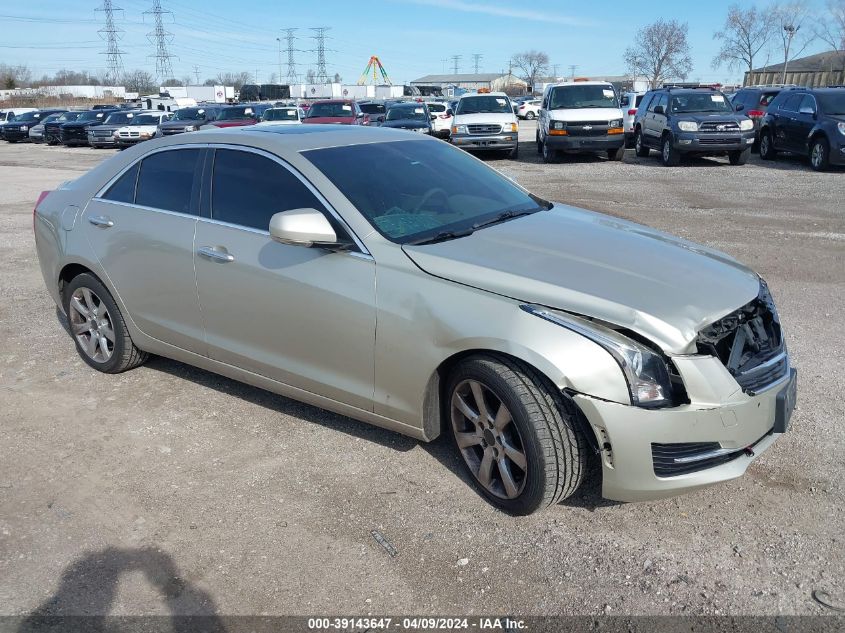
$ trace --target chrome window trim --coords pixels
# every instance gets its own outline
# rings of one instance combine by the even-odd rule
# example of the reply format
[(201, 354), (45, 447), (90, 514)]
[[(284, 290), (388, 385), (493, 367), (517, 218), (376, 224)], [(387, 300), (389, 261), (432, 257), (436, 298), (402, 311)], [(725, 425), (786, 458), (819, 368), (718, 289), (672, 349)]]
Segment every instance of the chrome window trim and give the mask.
[[(372, 255), (346, 221), (329, 202), (323, 194), (292, 165), (277, 155), (265, 150), (248, 146), (222, 143), (211, 143), (205, 146), (209, 149), (224, 149), (249, 152), (269, 159), (288, 171), (304, 185), (323, 205), (326, 210), (341, 224), (351, 237), (362, 254), (372, 257)], [(213, 178), (214, 174), (213, 166), (210, 174), (211, 194), (211, 218), (200, 217), (199, 220), (210, 221), (219, 224), (270, 236), (268, 231), (257, 229), (243, 225), (220, 221), (213, 218)]]
[(125, 207), (154, 212), (169, 215), (182, 217), (194, 220), (203, 219), (194, 214), (174, 211), (163, 209), (150, 207), (133, 203), (129, 203), (120, 201), (115, 201), (103, 198), (100, 199), (100, 201), (110, 204), (113, 204)]

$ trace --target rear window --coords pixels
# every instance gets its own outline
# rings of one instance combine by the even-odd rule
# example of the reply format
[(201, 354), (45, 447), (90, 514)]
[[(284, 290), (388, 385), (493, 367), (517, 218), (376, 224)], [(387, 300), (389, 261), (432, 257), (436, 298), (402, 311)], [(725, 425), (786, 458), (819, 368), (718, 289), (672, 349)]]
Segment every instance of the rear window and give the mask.
[(445, 112), (446, 108), (446, 106), (442, 104), (434, 103), (432, 103), (427, 105), (430, 112)]
[(192, 199), (195, 186), (199, 179), (197, 174), (201, 153), (201, 149), (181, 149), (160, 152), (149, 156), (142, 160), (137, 184), (136, 203), (143, 206), (181, 213), (192, 213)]
[(367, 114), (383, 114), (386, 112), (386, 108), (384, 104), (370, 103), (366, 103), (364, 104), (359, 104), (360, 109)]
[(312, 118), (324, 117), (331, 118), (346, 118), (355, 116), (355, 111), (353, 105), (348, 103), (317, 103), (312, 105), (308, 112), (307, 117)]

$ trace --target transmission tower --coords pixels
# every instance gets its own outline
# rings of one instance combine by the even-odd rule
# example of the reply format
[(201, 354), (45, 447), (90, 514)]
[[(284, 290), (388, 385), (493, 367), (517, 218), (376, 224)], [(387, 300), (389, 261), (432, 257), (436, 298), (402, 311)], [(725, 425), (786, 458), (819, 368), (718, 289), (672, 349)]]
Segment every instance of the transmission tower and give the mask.
[(309, 29), (315, 32), (315, 36), (313, 36), (317, 43), (317, 48), (311, 52), (317, 52), (316, 74), (315, 79), (316, 83), (330, 83), (327, 72), (325, 55), (326, 49), (325, 47), (326, 33), (331, 27), (319, 27)]
[[(298, 76), (296, 72), (296, 67), (294, 55), (295, 50), (294, 47), (295, 33), (297, 29), (293, 28), (288, 28), (286, 29), (282, 29), (285, 34), (283, 38), (286, 42), (287, 46), (287, 80), (288, 84), (295, 84), (299, 83)], [(282, 79), (280, 75), (279, 79), (280, 83)]]
[(200, 70), (198, 66), (194, 64), (194, 72), (196, 79), (197, 85), (199, 85), (200, 79)]
[(118, 48), (118, 42), (121, 37), (123, 30), (116, 27), (114, 21), (114, 11), (123, 11), (118, 7), (114, 7), (111, 0), (103, 0), (103, 4), (95, 10), (104, 12), (105, 24), (98, 32), (101, 38), (105, 39), (107, 43), (107, 49), (104, 53), (106, 56), (106, 83), (112, 85), (116, 85), (123, 74), (123, 69), (122, 56), (124, 52)]
[(459, 63), (462, 57), (461, 55), (453, 55), (451, 58), (453, 65), (453, 74), (457, 75), (458, 73), (459, 75)]
[(153, 0), (153, 7), (149, 10), (144, 12), (144, 15), (153, 15), (155, 27), (154, 31), (147, 34), (148, 40), (156, 46), (156, 53), (150, 56), (155, 58), (156, 62), (156, 75), (161, 82), (173, 77), (173, 73), (171, 61), (173, 55), (169, 53), (167, 45), (173, 42), (173, 34), (164, 29), (163, 22), (163, 14), (170, 14), (172, 17), (172, 12), (162, 8), (160, 0)]
[(472, 55), (473, 59), (474, 69), (475, 74), (479, 74), (480, 63), (483, 58), (483, 55), (479, 54), (474, 54)]

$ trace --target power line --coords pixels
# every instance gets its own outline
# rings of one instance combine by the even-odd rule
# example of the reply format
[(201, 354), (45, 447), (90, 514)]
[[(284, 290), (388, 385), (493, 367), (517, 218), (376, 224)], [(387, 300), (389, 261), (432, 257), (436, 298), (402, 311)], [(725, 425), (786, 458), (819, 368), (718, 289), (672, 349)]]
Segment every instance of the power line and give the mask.
[(118, 40), (121, 39), (123, 30), (116, 27), (114, 21), (114, 11), (123, 11), (118, 7), (114, 7), (111, 0), (103, 0), (102, 5), (95, 11), (102, 11), (105, 19), (105, 25), (97, 32), (107, 41), (107, 49), (104, 53), (106, 56), (106, 82), (114, 85), (118, 83), (124, 72), (122, 57), (125, 53), (118, 47)]
[(462, 57), (461, 55), (453, 55), (451, 58), (453, 65), (453, 74), (457, 75), (458, 73), (459, 75), (459, 63)]
[(197, 84), (199, 84), (200, 80), (200, 71), (199, 67), (195, 64), (193, 68), (194, 68), (193, 72), (194, 72), (196, 79)]
[(315, 32), (313, 39), (315, 39), (318, 47), (310, 52), (317, 52), (316, 72), (315, 79), (316, 83), (330, 83), (326, 67), (325, 48), (326, 33), (331, 27), (318, 27), (309, 29)]
[(480, 63), (484, 55), (478, 54), (477, 53), (472, 55), (473, 59), (474, 66), (474, 70), (475, 74), (479, 74)]
[(569, 65), (571, 77), (573, 81), (575, 77), (575, 71), (579, 66), (580, 65), (573, 64)]
[(172, 12), (162, 8), (160, 0), (153, 0), (153, 8), (144, 12), (144, 16), (150, 14), (154, 16), (155, 26), (155, 30), (147, 34), (148, 40), (156, 46), (156, 53), (151, 57), (155, 57), (156, 63), (156, 73), (158, 80), (163, 81), (172, 77), (173, 73), (171, 59), (173, 55), (169, 53), (167, 45), (173, 41), (173, 34), (165, 30), (162, 19), (164, 14), (170, 14), (172, 17)]
[[(294, 47), (295, 33), (297, 29), (293, 28), (282, 29), (285, 34), (284, 39), (287, 44), (287, 80), (288, 84), (295, 84), (299, 83), (298, 76), (296, 72), (296, 67), (294, 54), (295, 50)], [(282, 82), (281, 69), (281, 63), (280, 65), (280, 74), (279, 81)]]

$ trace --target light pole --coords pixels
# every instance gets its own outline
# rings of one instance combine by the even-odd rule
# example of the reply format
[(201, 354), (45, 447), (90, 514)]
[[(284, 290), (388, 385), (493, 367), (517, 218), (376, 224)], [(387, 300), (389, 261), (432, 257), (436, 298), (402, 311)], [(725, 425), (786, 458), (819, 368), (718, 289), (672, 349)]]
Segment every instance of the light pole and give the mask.
[(789, 53), (791, 46), (792, 39), (800, 28), (800, 26), (797, 27), (791, 24), (783, 26), (783, 29), (786, 34), (787, 42), (785, 52), (785, 57), (782, 75), (782, 84), (786, 84), (786, 79), (789, 60)]
[(276, 39), (278, 44), (278, 64), (279, 68), (278, 83), (282, 83), (282, 59), (281, 42), (281, 38), (277, 37)]

